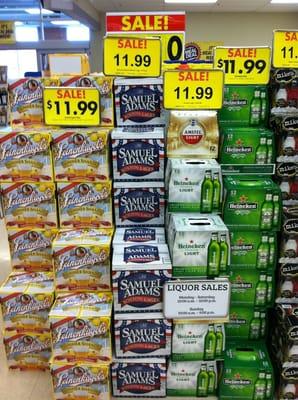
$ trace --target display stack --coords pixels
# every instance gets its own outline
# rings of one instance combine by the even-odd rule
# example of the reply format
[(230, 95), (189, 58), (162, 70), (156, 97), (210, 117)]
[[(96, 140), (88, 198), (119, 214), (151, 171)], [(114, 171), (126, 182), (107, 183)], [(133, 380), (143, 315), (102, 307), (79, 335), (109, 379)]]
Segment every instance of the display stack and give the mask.
[[(231, 365), (231, 369), (225, 367), (220, 386), (220, 398), (225, 399), (244, 396), (242, 382), (247, 381), (244, 395), (262, 399), (272, 399), (274, 387), (273, 382), (273, 371), (264, 341), (267, 330), (267, 309), (273, 304), (274, 284), (274, 274), (277, 258), (277, 238), (276, 233), (280, 227), (281, 196), (279, 186), (272, 181), (271, 176), (274, 172), (274, 133), (266, 128), (268, 119), (268, 91), (266, 86), (240, 86), (226, 85), (224, 92), (224, 104), (219, 114), (221, 138), (220, 161), (224, 176), (224, 192), (223, 219), (230, 231), (231, 249), (231, 259), (229, 269), (229, 276), (231, 283), (231, 295), (230, 320), (226, 325), (227, 349), (225, 355), (225, 366)], [(258, 364), (251, 362), (255, 358)]]
[(298, 384), (297, 375), (298, 367), (297, 339), (295, 333), (297, 329), (298, 321), (296, 314), (298, 290), (297, 272), (298, 268), (297, 226), (297, 211), (298, 197), (297, 180), (298, 176), (297, 171), (298, 162), (297, 153), (298, 100), (298, 69), (272, 69), (271, 74), (271, 111), (270, 122), (276, 134), (277, 148), (277, 157), (276, 178), (279, 183), (282, 194), (282, 221), (281, 242), (277, 275), (276, 312), (274, 318), (275, 323), (273, 329), (272, 352), (278, 368), (279, 393), (280, 399), (289, 399), (296, 398), (298, 394)]

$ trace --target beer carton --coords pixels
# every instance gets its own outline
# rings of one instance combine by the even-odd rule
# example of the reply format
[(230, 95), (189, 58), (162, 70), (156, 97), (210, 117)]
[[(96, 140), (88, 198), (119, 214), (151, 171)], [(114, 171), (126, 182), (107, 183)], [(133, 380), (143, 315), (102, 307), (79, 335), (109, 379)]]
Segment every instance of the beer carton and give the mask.
[(298, 264), (298, 239), (296, 235), (294, 234), (288, 235), (283, 233), (282, 238), (281, 245), (279, 262), (285, 264)]
[(61, 86), (66, 87), (94, 87), (98, 89), (100, 93), (100, 112), (101, 118), (100, 125), (104, 127), (114, 127), (114, 108), (113, 87), (113, 83), (114, 79), (99, 73), (95, 73), (87, 75), (80, 76), (61, 76), (60, 78)]
[(257, 231), (261, 230), (278, 231), (280, 228), (281, 193), (278, 185), (268, 178), (260, 178), (252, 176), (241, 176), (236, 177), (224, 177), (224, 195), (223, 218), (227, 226), (232, 229), (235, 227), (238, 229), (250, 231)]
[(129, 313), (127, 314), (114, 314), (115, 332), (115, 349), (117, 358), (144, 357), (167, 356), (171, 354), (171, 343), (172, 321), (165, 319), (162, 313), (152, 313), (148, 314), (142, 313)]
[(55, 302), (49, 315), (51, 325), (52, 341), (53, 345), (52, 352), (53, 361), (70, 362), (82, 361), (85, 362), (103, 362), (107, 363), (111, 362), (112, 356), (110, 328), (111, 321), (112, 297), (110, 293), (100, 293), (80, 293), (66, 294), (58, 297)]
[(205, 215), (184, 217), (177, 215), (173, 215), (173, 241), (169, 242), (173, 266), (173, 277), (214, 277), (227, 274), (227, 270), (230, 260), (230, 245), (228, 229), (219, 216), (215, 215)]
[(101, 400), (110, 400), (110, 379), (109, 366), (106, 364), (82, 362), (72, 362), (66, 363), (58, 362), (51, 358), (50, 365), (54, 395), (54, 400), (80, 400), (84, 399)]
[(133, 128), (117, 128), (112, 131), (113, 176), (115, 181), (140, 180), (164, 180), (164, 160), (165, 156), (164, 131), (162, 128), (154, 128), (144, 129), (140, 132), (133, 131)]
[(34, 272), (51, 271), (53, 270), (52, 259), (52, 252), (51, 248), (53, 240), (57, 232), (57, 229), (8, 229), (8, 238), (10, 249), (12, 271), (25, 272)]
[(220, 161), (222, 168), (222, 172), (227, 175), (232, 174), (248, 174), (271, 175), (274, 173), (275, 149), (275, 141), (273, 132), (267, 129), (261, 128), (242, 128), (237, 127), (233, 128), (223, 128), (221, 132), (221, 142)]
[(169, 119), (167, 133), (167, 156), (170, 158), (198, 158), (203, 159), (217, 158), (218, 152), (219, 133), (218, 128), (217, 115), (217, 111), (175, 111), (171, 110), (169, 114)]
[(225, 348), (225, 331), (224, 324), (205, 324), (198, 321), (174, 320), (173, 326), (172, 343), (172, 355), (171, 359), (174, 361), (188, 361), (217, 360), (223, 358), (223, 352)]
[(94, 291), (111, 290), (110, 271), (110, 257), (111, 235), (95, 230), (80, 230), (74, 231), (61, 231), (57, 236), (53, 243), (53, 255), (56, 289), (58, 291), (84, 291), (89, 290)]
[(9, 332), (5, 331), (3, 340), (4, 344), (9, 368), (13, 369), (28, 370), (46, 370), (49, 366), (48, 364), (51, 352), (51, 336), (49, 332), (40, 333), (34, 332), (26, 332), (20, 333), (16, 331), (11, 331)]
[(60, 226), (63, 228), (109, 228), (113, 226), (112, 208), (111, 199), (111, 184), (110, 180), (105, 182), (91, 183), (64, 183), (60, 182), (57, 184), (58, 196), (59, 212)]
[(271, 115), (284, 115), (285, 113), (294, 115), (298, 113), (298, 93), (297, 89), (298, 69), (288, 68), (287, 69), (283, 68), (282, 69), (278, 68), (279, 69), (272, 69), (271, 74), (270, 84), (271, 90)]
[(35, 272), (33, 273), (12, 273), (4, 282), (0, 288), (0, 297), (4, 328), (7, 332), (14, 330), (17, 332), (38, 332), (49, 331), (49, 327), (48, 315), (54, 300), (54, 281), (51, 273), (41, 272)]
[(165, 126), (165, 111), (163, 108), (163, 82), (162, 78), (129, 78), (116, 78), (114, 82), (115, 107), (116, 117), (116, 122), (117, 126), (142, 126), (146, 125), (157, 126)]
[(152, 358), (132, 359), (116, 359), (113, 361), (111, 371), (112, 377), (113, 397), (134, 397), (139, 398), (148, 397), (152, 398), (156, 397), (158, 398), (166, 396), (166, 362), (165, 358), (158, 358), (150, 357)]
[(53, 142), (53, 149), (54, 169), (55, 181), (80, 181), (85, 182), (104, 181), (109, 179), (109, 170), (108, 143), (109, 129), (89, 128), (81, 129), (77, 128), (69, 129), (55, 130), (52, 132)]
[(220, 213), (222, 204), (222, 185), (221, 166), (214, 160), (182, 159), (169, 159), (167, 166), (166, 180), (168, 212), (185, 212)]
[(231, 252), (231, 260), (230, 265), (232, 269), (236, 268), (239, 269), (256, 269), (260, 271), (272, 271), (276, 266), (278, 247), (277, 240), (277, 236), (275, 232), (263, 231), (239, 231), (239, 228), (234, 228), (230, 230)]
[(9, 228), (54, 228), (58, 226), (57, 218), (55, 194), (55, 183), (35, 183), (5, 183), (1, 184), (4, 214), (6, 222), (6, 226)]
[(10, 108), (11, 126), (14, 128), (22, 128), (39, 127), (44, 124), (43, 95), (43, 91), (44, 87), (52, 86), (57, 87), (60, 83), (58, 78), (23, 78), (16, 81), (11, 82), (9, 86), (10, 100), (11, 110)]
[(205, 397), (214, 396), (216, 393), (218, 385), (218, 375), (217, 366), (215, 361), (183, 361), (177, 362), (169, 361), (167, 373), (167, 396), (172, 396), (180, 398), (189, 397)]
[(242, 126), (252, 126), (250, 127), (266, 126), (268, 118), (269, 105), (268, 90), (267, 86), (255, 85), (225, 85), (223, 106), (221, 110), (219, 110), (219, 121), (221, 127)]
[(164, 182), (135, 182), (114, 182), (114, 202), (115, 222), (116, 226), (147, 226), (164, 226), (165, 195), (164, 192)]
[(137, 228), (117, 228), (114, 235), (113, 240), (113, 246), (120, 245), (144, 243), (145, 244), (154, 244), (156, 245), (161, 244), (165, 244), (165, 232), (164, 228), (135, 227)]
[(272, 400), (274, 397), (274, 373), (268, 352), (265, 346), (262, 342), (250, 343), (241, 342), (241, 345), (234, 343), (230, 344), (225, 353), (223, 374), (220, 381), (219, 388), (219, 398), (227, 400), (241, 399), (242, 400), (261, 399)]
[(225, 326), (227, 339), (232, 340), (236, 339), (247, 340), (258, 340), (264, 338), (267, 330), (267, 322), (266, 309), (258, 307), (246, 306), (235, 304), (232, 303), (230, 307), (230, 320)]
[(28, 182), (36, 182), (43, 181), (47, 182), (53, 180), (53, 170), (51, 152), (50, 148), (51, 136), (49, 132), (37, 131), (26, 131), (16, 132), (13, 131), (0, 134), (0, 180), (3, 182), (15, 182), (19, 181)]

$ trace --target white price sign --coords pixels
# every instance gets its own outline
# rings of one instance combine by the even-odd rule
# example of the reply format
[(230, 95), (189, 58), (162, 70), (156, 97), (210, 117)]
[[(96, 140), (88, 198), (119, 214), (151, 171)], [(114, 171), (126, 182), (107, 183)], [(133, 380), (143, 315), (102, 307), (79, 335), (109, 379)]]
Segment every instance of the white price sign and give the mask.
[(188, 319), (205, 320), (228, 321), (229, 315), (231, 285), (228, 279), (217, 279), (213, 280), (169, 281), (165, 283), (163, 291), (164, 307), (164, 314), (166, 318), (173, 319)]

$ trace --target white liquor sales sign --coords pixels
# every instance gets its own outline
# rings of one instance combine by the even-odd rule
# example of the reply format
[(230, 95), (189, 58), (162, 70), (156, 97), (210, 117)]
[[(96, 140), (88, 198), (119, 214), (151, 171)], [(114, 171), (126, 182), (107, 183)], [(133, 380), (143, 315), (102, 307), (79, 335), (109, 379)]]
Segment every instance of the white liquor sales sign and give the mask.
[(229, 313), (231, 286), (228, 279), (216, 279), (212, 280), (205, 280), (169, 281), (165, 283), (163, 291), (164, 307), (164, 314), (166, 318), (173, 319), (187, 319), (206, 320), (210, 321), (213, 320), (225, 322), (229, 320)]

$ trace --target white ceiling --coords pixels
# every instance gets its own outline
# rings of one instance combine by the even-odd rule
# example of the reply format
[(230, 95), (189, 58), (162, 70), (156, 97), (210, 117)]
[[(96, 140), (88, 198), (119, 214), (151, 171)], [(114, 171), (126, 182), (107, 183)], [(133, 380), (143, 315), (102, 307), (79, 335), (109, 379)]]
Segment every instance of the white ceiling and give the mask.
[[(217, 4), (197, 5), (178, 4), (170, 5), (165, 5), (163, 0), (89, 0), (100, 12), (115, 11), (113, 12), (122, 11), (148, 11), (181, 10), (191, 12), (298, 12), (298, 4), (270, 4), (270, 0), (218, 0)], [(298, 26), (298, 19), (297, 21), (297, 28)], [(253, 20), (252, 22), (252, 28), (253, 26)]]

